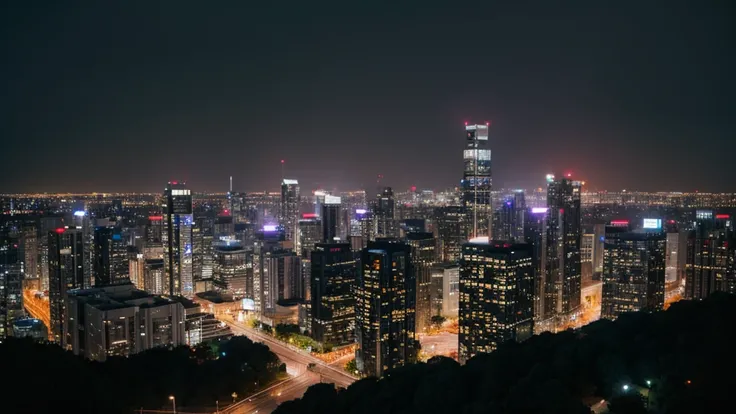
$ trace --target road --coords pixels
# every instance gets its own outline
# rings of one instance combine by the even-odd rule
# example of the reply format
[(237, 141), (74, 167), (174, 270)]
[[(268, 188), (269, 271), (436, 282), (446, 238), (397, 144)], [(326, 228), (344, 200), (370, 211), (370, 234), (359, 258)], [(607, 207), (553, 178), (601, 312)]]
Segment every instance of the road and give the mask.
[(307, 371), (303, 373), (271, 387), (247, 398), (222, 410), (221, 413), (226, 414), (267, 414), (273, 412), (281, 403), (302, 397), (307, 388), (320, 382), (320, 375)]
[[(272, 337), (237, 322), (223, 321), (228, 324), (236, 335), (244, 335), (254, 341), (263, 343), (270, 348), (286, 366), (288, 374), (292, 376), (290, 379), (261, 391), (239, 402), (221, 410), (225, 414), (238, 414), (249, 413), (268, 414), (284, 401), (300, 398), (310, 386), (321, 382), (334, 384), (338, 387), (347, 387), (358, 379), (346, 373), (341, 366), (350, 358), (341, 358), (329, 364), (322, 361), (307, 352), (279, 341)], [(311, 370), (306, 369), (309, 364), (315, 364)]]
[(49, 332), (51, 336), (50, 321), (50, 307), (48, 299), (42, 299), (36, 298), (33, 291), (24, 289), (23, 293), (24, 297), (24, 307), (29, 314), (34, 318), (41, 320), (46, 326)]
[(419, 339), (423, 352), (430, 357), (439, 355), (446, 356), (456, 355), (458, 351), (458, 336), (459, 335), (445, 332), (431, 335), (419, 335)]

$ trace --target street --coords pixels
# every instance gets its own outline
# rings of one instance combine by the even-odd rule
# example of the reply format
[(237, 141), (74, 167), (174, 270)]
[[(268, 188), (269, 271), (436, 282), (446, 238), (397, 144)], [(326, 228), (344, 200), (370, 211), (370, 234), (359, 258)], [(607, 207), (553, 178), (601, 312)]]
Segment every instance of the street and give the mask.
[[(253, 413), (268, 414), (275, 410), (280, 403), (301, 397), (310, 386), (319, 383), (332, 383), (339, 387), (347, 387), (358, 379), (343, 371), (343, 365), (350, 357), (341, 358), (329, 364), (322, 361), (305, 351), (289, 345), (238, 322), (225, 321), (232, 329), (235, 335), (244, 335), (255, 342), (264, 343), (286, 365), (287, 373), (292, 376), (290, 379), (261, 391), (239, 402), (221, 410), (222, 413), (253, 414)], [(311, 370), (306, 369), (309, 364), (315, 364)]]

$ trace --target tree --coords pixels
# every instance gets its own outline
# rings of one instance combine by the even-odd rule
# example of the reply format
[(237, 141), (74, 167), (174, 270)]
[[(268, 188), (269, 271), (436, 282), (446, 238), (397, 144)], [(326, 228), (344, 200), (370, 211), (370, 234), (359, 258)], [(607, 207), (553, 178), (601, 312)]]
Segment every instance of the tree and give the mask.
[(444, 323), (447, 319), (443, 316), (439, 315), (433, 315), (430, 320), (432, 325), (437, 329), (441, 328)]
[(647, 414), (646, 401), (644, 397), (637, 392), (631, 392), (629, 393), (624, 393), (616, 396), (611, 399), (608, 404), (608, 409), (611, 414)]

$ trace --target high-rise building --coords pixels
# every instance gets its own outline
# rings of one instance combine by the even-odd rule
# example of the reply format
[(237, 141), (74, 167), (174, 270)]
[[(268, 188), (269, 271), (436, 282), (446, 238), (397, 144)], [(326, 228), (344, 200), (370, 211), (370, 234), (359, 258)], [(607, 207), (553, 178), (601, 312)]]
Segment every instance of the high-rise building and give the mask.
[(71, 228), (59, 228), (49, 232), (48, 237), (49, 296), (50, 308), (50, 331), (52, 339), (63, 346), (63, 325), (66, 315), (66, 304), (67, 292), (76, 289), (90, 288), (89, 280), (85, 280), (84, 263), (84, 241), (81, 229)]
[(657, 219), (644, 219), (658, 221), (660, 225), (656, 227), (641, 228), (631, 231), (625, 226), (610, 226), (606, 228), (603, 272), (602, 277), (603, 282), (602, 293), (601, 318), (615, 319), (620, 315), (627, 312), (663, 310), (665, 295), (665, 270), (666, 236), (661, 227), (661, 220)]
[(381, 237), (385, 238), (398, 237), (399, 233), (398, 224), (395, 215), (395, 202), (394, 193), (391, 187), (385, 187), (371, 204), (371, 212), (372, 218), (375, 222), (375, 232), (374, 237)]
[(23, 304), (23, 292), (24, 266), (21, 255), (19, 251), (17, 240), (0, 234), (0, 341), (7, 336), (12, 335), (13, 323), (16, 319), (25, 316)]
[(279, 225), (283, 228), (285, 236), (285, 241), (292, 241), (294, 251), (300, 252), (299, 241), (299, 233), (298, 224), (300, 208), (300, 191), (298, 181), (291, 179), (283, 179), (281, 187), (281, 201), (279, 215)]
[(548, 174), (547, 179), (547, 218), (546, 241), (545, 294), (544, 315), (555, 315), (561, 322), (572, 319), (579, 310), (581, 302), (581, 271), (580, 254), (582, 233), (581, 210), (581, 182), (573, 181), (566, 177), (556, 179), (554, 175)]
[(437, 265), (432, 268), (431, 279), (431, 291), (432, 315), (440, 315), (446, 317), (457, 317), (459, 308), (459, 266), (453, 263)]
[(407, 244), (388, 240), (378, 240), (369, 243), (361, 253), (361, 267), (356, 284), (356, 339), (358, 346), (356, 353), (356, 362), (360, 371), (366, 375), (381, 376), (387, 371), (415, 361), (417, 356), (417, 343), (415, 334), (416, 284), (411, 262), (411, 249)]
[(282, 300), (299, 299), (304, 298), (304, 288), (302, 278), (301, 259), (293, 251), (287, 250), (276, 249), (271, 251), (261, 251), (261, 257), (260, 290), (260, 302), (263, 312), (267, 313), (275, 311), (277, 303)]
[(415, 232), (406, 234), (406, 242), (411, 248), (412, 268), (416, 282), (416, 307), (415, 320), (416, 324), (415, 333), (427, 333), (431, 325), (432, 307), (432, 298), (431, 279), (432, 269), (438, 261), (437, 256), (437, 241), (432, 233), (424, 232)]
[(687, 243), (687, 259), (685, 269), (686, 274), (685, 295), (686, 299), (703, 299), (718, 291), (736, 293), (736, 289), (732, 265), (736, 240), (734, 240), (733, 225), (729, 215), (725, 214), (716, 214), (710, 210), (697, 210), (694, 229), (689, 232)]
[(341, 197), (326, 195), (322, 206), (321, 220), (322, 224), (322, 243), (334, 243), (341, 238), (341, 234), (339, 233), (341, 216)]
[(39, 256), (37, 229), (33, 225), (23, 228), (22, 241), (24, 256), (24, 270), (26, 278), (39, 278), (38, 260)]
[(513, 195), (506, 198), (500, 205), (494, 214), (493, 227), (493, 238), (497, 240), (504, 240), (512, 242), (523, 242), (524, 238), (524, 223), (526, 212), (526, 206), (523, 190), (517, 190)]
[(184, 309), (181, 303), (136, 290), (131, 283), (70, 292), (64, 301), (67, 314), (63, 322), (64, 344), (77, 355), (82, 355), (91, 360), (103, 361), (112, 356), (128, 356), (152, 348), (185, 345)]
[(192, 235), (193, 217), (192, 212), (192, 197), (191, 190), (187, 189), (185, 184), (174, 181), (167, 184), (163, 199), (163, 226), (162, 239), (164, 250), (165, 284), (165, 292), (172, 296), (180, 295), (190, 297), (194, 294), (193, 277), (193, 258)]
[(129, 283), (129, 266), (127, 254), (127, 244), (122, 235), (122, 230), (118, 227), (96, 227), (94, 231), (93, 256), (93, 261), (95, 280), (95, 286), (103, 286), (117, 284)]
[(242, 245), (235, 241), (223, 241), (215, 244), (214, 249), (214, 260), (213, 279), (221, 283), (227, 291), (233, 294), (234, 298), (253, 297), (246, 294), (253, 291), (253, 273), (252, 252), (244, 249)]
[(308, 213), (303, 215), (303, 219), (299, 221), (300, 237), (300, 242), (301, 250), (300, 254), (303, 259), (309, 259), (312, 251), (313, 251), (316, 244), (322, 241), (323, 235), (323, 230), (321, 220), (317, 218), (314, 213)]
[(355, 330), (355, 299), (353, 291), (356, 282), (357, 272), (356, 262), (349, 244), (319, 243), (311, 254), (311, 310), (312, 314), (310, 327), (313, 339), (323, 344), (341, 345), (353, 342)]
[(534, 270), (532, 262), (532, 246), (525, 244), (513, 244), (502, 241), (490, 241), (486, 238), (474, 238), (464, 245), (460, 265), (459, 337), (459, 357), (462, 364), (479, 353), (488, 353), (496, 350), (503, 343), (509, 341), (524, 341), (533, 335)]
[(164, 259), (153, 258), (149, 259), (145, 259), (144, 268), (144, 288), (148, 293), (160, 295), (168, 293), (166, 289), (166, 276)]
[(465, 148), (463, 154), (464, 165), (463, 178), (461, 182), (462, 194), (462, 204), (468, 215), (470, 237), (490, 236), (491, 230), (492, 202), (491, 192), (492, 188), (491, 167), (491, 151), (488, 147), (488, 133), (489, 125), (469, 125), (465, 124), (466, 133)]
[(467, 216), (464, 212), (463, 208), (458, 206), (438, 207), (434, 212), (434, 225), (439, 244), (440, 261), (448, 263), (455, 262), (459, 260), (466, 233), (467, 221)]
[[(547, 273), (546, 268), (547, 261), (546, 258), (547, 251), (546, 247), (547, 237), (547, 214), (549, 209), (545, 207), (529, 208), (526, 217), (524, 235), (525, 243), (531, 246), (532, 250), (532, 262), (534, 270), (534, 306), (535, 332), (553, 331), (555, 327), (554, 318), (554, 314), (552, 311), (546, 312), (547, 308), (545, 305), (547, 297), (546, 280)], [(550, 293), (554, 293), (553, 289)]]
[(586, 233), (581, 236), (581, 252), (580, 256), (581, 268), (581, 286), (587, 286), (591, 284), (593, 279), (593, 259), (595, 247), (595, 234), (591, 233)]
[(145, 283), (145, 267), (146, 261), (143, 254), (136, 251), (135, 254), (129, 254), (128, 259), (128, 269), (129, 279), (131, 283), (133, 283), (136, 288), (140, 290), (146, 290)]

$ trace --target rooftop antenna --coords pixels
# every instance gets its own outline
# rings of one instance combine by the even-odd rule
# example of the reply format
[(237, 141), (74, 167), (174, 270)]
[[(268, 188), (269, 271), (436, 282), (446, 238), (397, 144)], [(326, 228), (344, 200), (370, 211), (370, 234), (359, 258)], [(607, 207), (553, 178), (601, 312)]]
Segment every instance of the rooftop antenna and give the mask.
[(283, 159), (281, 159), (281, 177), (283, 182), (284, 176), (284, 168), (285, 160)]
[(232, 176), (230, 176), (229, 179), (229, 191), (232, 195), (233, 189), (232, 180)]

